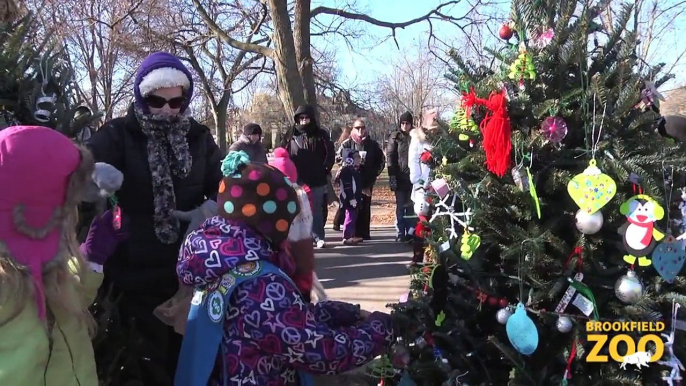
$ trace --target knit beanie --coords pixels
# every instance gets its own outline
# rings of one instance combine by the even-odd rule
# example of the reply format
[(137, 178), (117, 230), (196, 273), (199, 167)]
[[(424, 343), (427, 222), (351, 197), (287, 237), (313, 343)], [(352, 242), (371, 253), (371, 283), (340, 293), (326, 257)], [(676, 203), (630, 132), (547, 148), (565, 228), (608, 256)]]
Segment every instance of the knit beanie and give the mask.
[(413, 123), (413, 117), (411, 113), (412, 112), (407, 111), (400, 116), (399, 121), (400, 123), (405, 122)]
[(181, 109), (181, 113), (185, 112), (189, 104), (193, 94), (193, 85), (192, 76), (190, 72), (176, 56), (165, 52), (157, 52), (148, 56), (141, 64), (139, 68), (135, 79), (134, 88), (135, 101), (137, 106), (147, 113), (149, 111), (144, 99), (147, 95), (160, 88), (175, 87), (181, 86), (187, 99)]
[(261, 136), (263, 133), (260, 125), (259, 125), (255, 123), (249, 123), (243, 127), (243, 134), (248, 136), (256, 134)]
[(297, 170), (295, 165), (290, 158), (290, 156), (287, 150), (281, 147), (275, 149), (273, 153), (274, 157), (269, 163), (269, 164), (283, 173), (293, 184), (297, 183), (298, 179), (298, 175)]
[(239, 221), (244, 223), (270, 240), (277, 248), (287, 237), (291, 223), (300, 212), (300, 206), (297, 194), (288, 178), (277, 169), (269, 165), (261, 163), (251, 163), (248, 155), (242, 151), (232, 151), (222, 161), (221, 169), (224, 177), (220, 183), (218, 194), (219, 215), (228, 220)]

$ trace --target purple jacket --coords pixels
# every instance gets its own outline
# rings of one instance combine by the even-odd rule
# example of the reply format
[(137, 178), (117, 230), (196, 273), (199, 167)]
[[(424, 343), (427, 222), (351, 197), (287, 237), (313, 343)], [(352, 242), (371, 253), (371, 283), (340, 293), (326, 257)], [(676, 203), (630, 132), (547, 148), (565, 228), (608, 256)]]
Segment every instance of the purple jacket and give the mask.
[[(229, 385), (289, 386), (297, 384), (296, 369), (315, 374), (336, 374), (361, 366), (383, 352), (390, 344), (392, 335), (390, 318), (387, 314), (375, 312), (364, 321), (358, 322), (359, 306), (341, 302), (329, 301), (314, 305), (305, 303), (294, 285), (284, 278), (270, 274), (247, 281), (236, 288), (228, 305), (223, 346), (227, 354), (223, 359), (230, 376)], [(191, 233), (182, 248), (177, 266), (177, 274), (185, 285), (205, 286), (215, 284), (223, 274), (236, 267), (251, 261), (262, 260), (272, 263), (290, 276), (294, 270), (294, 260), (284, 253), (274, 253), (266, 240), (241, 223), (230, 222), (220, 217), (214, 217), (207, 220), (201, 228)], [(218, 358), (212, 383), (221, 382), (221, 358)]]

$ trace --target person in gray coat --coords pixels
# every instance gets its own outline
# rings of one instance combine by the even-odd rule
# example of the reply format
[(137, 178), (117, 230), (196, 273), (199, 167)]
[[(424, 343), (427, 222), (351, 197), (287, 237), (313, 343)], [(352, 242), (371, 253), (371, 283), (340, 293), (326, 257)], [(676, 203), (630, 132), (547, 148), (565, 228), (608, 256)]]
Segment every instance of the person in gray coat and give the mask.
[(267, 163), (267, 153), (262, 141), (262, 129), (257, 123), (249, 123), (243, 127), (243, 134), (230, 146), (229, 151), (243, 151), (247, 153), (252, 162)]

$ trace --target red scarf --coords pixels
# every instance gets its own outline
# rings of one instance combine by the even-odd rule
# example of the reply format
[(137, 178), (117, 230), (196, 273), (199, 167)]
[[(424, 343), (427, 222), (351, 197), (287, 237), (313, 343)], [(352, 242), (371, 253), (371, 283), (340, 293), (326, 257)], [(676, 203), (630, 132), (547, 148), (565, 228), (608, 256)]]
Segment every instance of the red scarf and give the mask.
[(627, 217), (627, 221), (632, 224), (647, 229), (647, 231), (641, 240), (641, 243), (646, 246), (650, 245), (651, 241), (652, 237), (653, 239), (654, 222), (646, 223), (640, 223), (633, 220), (629, 217)]

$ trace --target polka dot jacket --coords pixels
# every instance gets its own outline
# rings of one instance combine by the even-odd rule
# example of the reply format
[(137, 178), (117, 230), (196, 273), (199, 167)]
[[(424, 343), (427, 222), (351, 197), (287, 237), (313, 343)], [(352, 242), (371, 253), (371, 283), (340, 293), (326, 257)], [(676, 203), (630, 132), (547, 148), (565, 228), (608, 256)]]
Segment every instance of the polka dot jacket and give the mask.
[[(218, 356), (215, 370), (226, 366), (230, 379), (220, 379), (222, 372), (215, 371), (211, 384), (278, 386), (297, 386), (296, 369), (316, 374), (336, 374), (361, 366), (385, 351), (390, 344), (392, 336), (390, 317), (383, 313), (373, 313), (366, 320), (359, 321), (359, 306), (335, 301), (321, 302), (315, 305), (305, 303), (296, 288), (283, 277), (269, 274), (244, 282), (234, 291), (227, 307), (223, 345), (226, 355)], [(237, 267), (241, 269), (258, 260), (268, 261), (282, 269), (289, 277), (294, 271), (294, 260), (289, 254), (272, 252), (268, 241), (244, 222), (233, 221), (217, 216), (207, 220), (202, 227), (190, 233), (182, 248), (177, 266), (177, 274), (185, 285), (203, 286), (215, 283), (227, 272)]]

